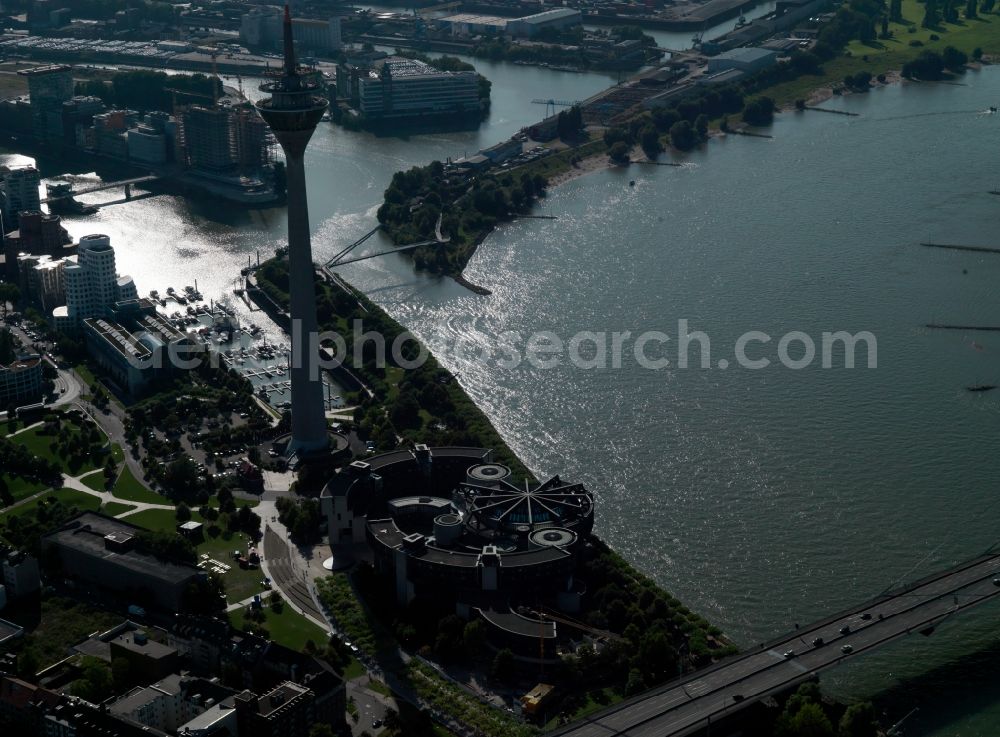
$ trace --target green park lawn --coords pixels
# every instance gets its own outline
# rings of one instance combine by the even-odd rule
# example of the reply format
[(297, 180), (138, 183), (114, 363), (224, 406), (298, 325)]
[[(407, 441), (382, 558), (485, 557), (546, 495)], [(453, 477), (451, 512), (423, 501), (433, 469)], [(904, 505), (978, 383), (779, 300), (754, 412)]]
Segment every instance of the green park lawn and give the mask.
[(5, 486), (14, 504), (34, 494), (49, 488), (46, 484), (40, 482), (30, 481), (7, 474), (0, 474), (0, 488)]
[(51, 495), (64, 504), (70, 506), (75, 506), (82, 511), (97, 511), (100, 506), (100, 500), (88, 493), (72, 489), (65, 488), (52, 491), (31, 501), (0, 513), (0, 521), (12, 516), (21, 516), (29, 512), (33, 512), (39, 505)]
[[(242, 570), (233, 558), (232, 552), (237, 549), (245, 552), (249, 538), (245, 533), (232, 533), (224, 531), (214, 538), (208, 534), (206, 524), (204, 540), (195, 546), (200, 560), (202, 555), (208, 554), (209, 558), (231, 566), (230, 570), (220, 576), (225, 585), (227, 600), (230, 604), (244, 600), (264, 590), (261, 582), (264, 575), (260, 568)], [(174, 532), (178, 524), (174, 511), (170, 510), (153, 509), (142, 511), (124, 518), (129, 523), (155, 531)], [(202, 522), (204, 521), (196, 510), (192, 510), (192, 520)]]
[(98, 492), (103, 492), (106, 490), (105, 481), (103, 470), (90, 473), (80, 480), (85, 486)]
[(134, 475), (128, 466), (124, 465), (120, 474), (112, 490), (112, 494), (118, 498), (128, 501), (157, 504), (169, 504), (170, 500), (143, 486)]
[[(874, 75), (900, 70), (906, 62), (913, 59), (926, 49), (940, 53), (946, 46), (953, 46), (971, 56), (973, 50), (978, 47), (987, 55), (1000, 55), (1000, 16), (992, 13), (970, 21), (961, 17), (958, 24), (944, 23), (934, 30), (920, 27), (924, 12), (924, 5), (916, 0), (902, 0), (903, 23), (890, 23), (889, 28), (893, 38), (868, 42), (852, 41), (843, 55), (823, 63), (823, 75), (805, 75), (797, 79), (775, 86), (763, 92), (779, 105), (791, 104), (798, 99), (807, 99), (813, 91), (821, 87), (840, 84), (846, 75), (867, 71)], [(919, 41), (923, 45), (916, 47), (910, 46), (911, 41)], [(930, 35), (939, 35), (939, 40), (931, 41)]]
[(135, 506), (127, 504), (115, 502), (110, 502), (103, 505), (99, 510), (104, 514), (110, 516), (116, 516), (119, 514), (130, 511), (136, 508)]
[[(263, 609), (266, 618), (262, 625), (268, 632), (271, 640), (285, 646), (301, 652), (310, 639), (321, 650), (329, 640), (330, 634), (302, 615), (296, 612), (285, 601), (280, 614), (275, 613), (266, 602), (266, 597)], [(234, 626), (240, 629), (245, 629), (244, 610), (231, 613), (231, 620)]]

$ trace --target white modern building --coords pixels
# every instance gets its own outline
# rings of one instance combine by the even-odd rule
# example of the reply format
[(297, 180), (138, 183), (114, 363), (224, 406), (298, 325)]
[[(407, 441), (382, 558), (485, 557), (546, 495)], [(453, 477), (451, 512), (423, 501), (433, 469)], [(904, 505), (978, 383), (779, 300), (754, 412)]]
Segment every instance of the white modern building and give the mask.
[(83, 319), (105, 315), (116, 302), (137, 298), (137, 290), (130, 276), (119, 277), (116, 272), (115, 254), (107, 235), (87, 235), (80, 239), (77, 257), (67, 257), (63, 273), (66, 301), (65, 310), (56, 309), (53, 313), (57, 327), (71, 329), (77, 327)]
[(449, 30), (454, 36), (471, 36), (485, 34), (507, 34), (516, 38), (532, 38), (540, 31), (547, 28), (560, 30), (582, 24), (582, 15), (579, 10), (568, 8), (555, 8), (535, 14), (518, 18), (510, 18), (472, 13), (460, 13), (444, 17), (434, 21), (438, 27)]
[(360, 73), (357, 80), (357, 108), (367, 118), (388, 118), (435, 114), (460, 113), (479, 110), (478, 75), (472, 71), (447, 72), (438, 70), (421, 61), (399, 57), (389, 57), (378, 62), (371, 68)]
[[(248, 46), (276, 50), (280, 48), (283, 37), (283, 15), (276, 6), (266, 6), (252, 9), (241, 18), (240, 41)], [(323, 55), (338, 52), (342, 47), (340, 17), (333, 17), (328, 19), (314, 19), (292, 18), (292, 27), (296, 45), (304, 51)]]

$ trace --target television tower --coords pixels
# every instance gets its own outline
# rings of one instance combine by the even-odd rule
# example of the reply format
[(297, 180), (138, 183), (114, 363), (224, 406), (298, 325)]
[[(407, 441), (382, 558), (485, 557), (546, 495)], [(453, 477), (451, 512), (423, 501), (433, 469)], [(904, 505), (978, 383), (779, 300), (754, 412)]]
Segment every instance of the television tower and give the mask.
[(317, 332), (316, 303), (304, 166), (304, 151), (328, 104), (315, 80), (300, 73), (295, 58), (290, 11), (286, 3), (284, 15), (284, 61), (281, 77), (261, 85), (260, 90), (271, 96), (257, 103), (256, 108), (275, 135), (285, 154), (287, 179), (288, 239), (289, 276), (292, 329), (291, 350), (292, 436), (287, 450), (302, 455), (324, 450), (329, 444), (322, 385), (317, 366), (318, 344), (314, 342)]

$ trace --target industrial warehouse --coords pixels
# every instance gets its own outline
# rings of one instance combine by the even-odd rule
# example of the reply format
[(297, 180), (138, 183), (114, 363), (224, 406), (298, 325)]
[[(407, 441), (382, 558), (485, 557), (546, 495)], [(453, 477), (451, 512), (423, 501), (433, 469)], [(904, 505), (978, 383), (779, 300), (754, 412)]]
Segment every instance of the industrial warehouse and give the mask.
[(594, 498), (581, 484), (565, 483), (557, 476), (539, 484), (513, 482), (509, 468), (491, 462), (492, 451), (481, 448), (444, 447), (435, 449), (420, 445), (411, 450), (395, 451), (354, 463), (328, 483), (321, 496), (331, 544), (368, 542), (377, 570), (391, 579), (397, 601), (403, 606), (416, 598), (453, 599), (456, 612), (465, 619), (480, 618), (487, 623), (490, 643), (497, 648), (507, 647), (524, 660), (554, 659), (560, 636), (554, 619), (524, 608), (541, 606), (569, 614), (579, 611), (584, 588), (575, 578), (579, 555), (593, 526)]

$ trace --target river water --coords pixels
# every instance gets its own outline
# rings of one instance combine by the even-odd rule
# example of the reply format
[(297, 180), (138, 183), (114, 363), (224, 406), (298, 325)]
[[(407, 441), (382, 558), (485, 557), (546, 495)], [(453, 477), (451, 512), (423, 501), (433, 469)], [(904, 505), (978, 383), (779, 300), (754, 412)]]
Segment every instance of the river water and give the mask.
[[(491, 297), (474, 296), (451, 281), (415, 273), (402, 256), (345, 267), (341, 272), (438, 352), (513, 448), (539, 476), (556, 473), (583, 482), (598, 495), (598, 532), (633, 562), (741, 643), (748, 645), (985, 550), (1000, 538), (996, 504), (1000, 464), (996, 431), (1000, 393), (969, 393), (966, 386), (1000, 382), (998, 334), (928, 330), (924, 323), (1000, 324), (1000, 256), (921, 248), (921, 241), (995, 246), (999, 199), (986, 192), (999, 187), (993, 167), (1000, 116), (980, 113), (1000, 100), (1000, 69), (967, 73), (962, 85), (898, 85), (826, 103), (860, 115), (781, 114), (767, 139), (730, 136), (677, 159), (680, 167), (643, 167), (594, 173), (554, 189), (539, 210), (559, 220), (524, 220), (502, 227), (481, 246), (466, 273), (494, 291)], [(320, 126), (307, 159), (315, 255), (325, 258), (370, 229), (384, 188), (395, 170), (491, 145), (541, 116), (533, 97), (583, 98), (609, 83), (608, 77), (476, 62), (494, 84), (493, 115), (478, 132), (394, 139)], [(257, 250), (269, 256), (286, 230), (283, 211), (252, 214), (161, 196), (67, 220), (73, 236), (100, 231), (112, 236), (122, 273), (131, 273), (142, 292), (198, 282), (206, 297), (231, 292), (240, 265)], [(895, 685), (883, 704), (896, 719), (919, 702), (924, 707), (907, 722), (908, 735), (989, 735), (1000, 722), (997, 657), (966, 657), (956, 669), (944, 666), (997, 640), (996, 606), (943, 625), (931, 639), (911, 638), (823, 677), (839, 697), (865, 697)], [(680, 318), (711, 337), (712, 368), (644, 368), (627, 352), (620, 368), (499, 368), (453, 347), (485, 350), (505, 331), (552, 331), (566, 339), (580, 331), (664, 331), (676, 340)], [(855, 369), (813, 366), (797, 371), (778, 365), (777, 338), (800, 330), (820, 345), (823, 331), (870, 331), (877, 340), (877, 368), (867, 368), (863, 347)], [(737, 367), (733, 345), (751, 329), (775, 337), (746, 351), (774, 362), (761, 371)]]

